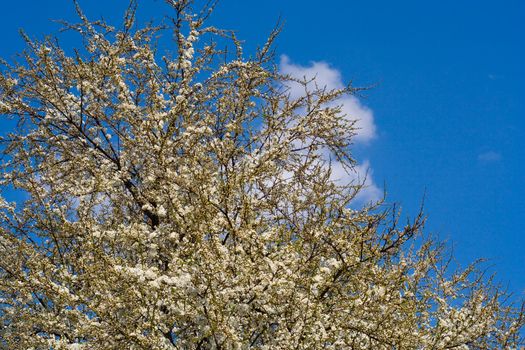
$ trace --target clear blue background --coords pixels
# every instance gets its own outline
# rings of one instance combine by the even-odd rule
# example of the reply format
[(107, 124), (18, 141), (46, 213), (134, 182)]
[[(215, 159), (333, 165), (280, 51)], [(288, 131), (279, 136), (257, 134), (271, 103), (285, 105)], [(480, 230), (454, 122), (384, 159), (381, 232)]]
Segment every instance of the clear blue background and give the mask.
[[(525, 290), (525, 191), (524, 184), (525, 140), (525, 48), (523, 42), (525, 31), (525, 1), (372, 1), (328, 0), (323, 1), (283, 0), (250, 1), (222, 0), (211, 20), (216, 26), (237, 30), (239, 38), (246, 40), (248, 51), (262, 43), (280, 16), (285, 20), (284, 30), (277, 43), (277, 53), (288, 55), (296, 63), (306, 65), (311, 61), (325, 61), (341, 71), (345, 79), (359, 86), (377, 85), (362, 99), (374, 112), (379, 135), (370, 145), (356, 147), (357, 157), (370, 159), (376, 184), (386, 184), (389, 202), (396, 201), (404, 207), (406, 215), (415, 215), (426, 192), (425, 209), (429, 217), (427, 231), (449, 242), (458, 260), (464, 265), (479, 257), (489, 258), (490, 271), (497, 272), (497, 280), (520, 296)], [(58, 33), (58, 26), (49, 19), (74, 19), (73, 3), (68, 0), (38, 1), (5, 1), (0, 16), (1, 36), (0, 57), (9, 58), (24, 47), (17, 29), (24, 28), (32, 37)], [(119, 19), (127, 1), (84, 0), (80, 2), (90, 18)], [(139, 8), (141, 19), (160, 18), (169, 8), (160, 0), (141, 0)], [(73, 37), (66, 34), (64, 44), (71, 45)], [(3, 125), (2, 132), (10, 127)]]

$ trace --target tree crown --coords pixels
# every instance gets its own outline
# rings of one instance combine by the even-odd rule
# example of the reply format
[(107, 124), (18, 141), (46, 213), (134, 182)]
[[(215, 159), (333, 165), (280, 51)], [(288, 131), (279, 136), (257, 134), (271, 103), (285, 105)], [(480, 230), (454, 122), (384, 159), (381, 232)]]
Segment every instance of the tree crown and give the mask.
[[(520, 344), (519, 330), (523, 323), (522, 312), (503, 302), (504, 295), (473, 266), (452, 272), (439, 244), (414, 240), (422, 232), (423, 215), (401, 226), (397, 209), (379, 202), (357, 207), (352, 205), (363, 184), (334, 181), (331, 164), (336, 161), (351, 173), (355, 163), (349, 148), (356, 132), (355, 121), (332, 102), (343, 95), (357, 92), (352, 86), (330, 90), (311, 81), (281, 74), (275, 66), (272, 45), (279, 30), (272, 32), (267, 42), (251, 57), (247, 57), (234, 33), (205, 25), (214, 5), (209, 3), (196, 12), (192, 0), (167, 1), (175, 13), (160, 25), (137, 26), (135, 19), (136, 2), (132, 1), (120, 28), (87, 19), (77, 4), (80, 23), (64, 23), (64, 28), (80, 33), (83, 46), (70, 54), (54, 37), (39, 41), (25, 37), (28, 47), (17, 64), (4, 62), (0, 77), (0, 114), (17, 122), (16, 130), (2, 138), (4, 159), (0, 182), (3, 189), (13, 187), (22, 191), (27, 199), (18, 205), (1, 200), (0, 249), (0, 342), (9, 348), (58, 349), (304, 349), (331, 348), (335, 349), (512, 348)], [(158, 34), (171, 34), (174, 50), (164, 50), (158, 43)], [(289, 84), (299, 84), (305, 91), (299, 98), (289, 95)]]

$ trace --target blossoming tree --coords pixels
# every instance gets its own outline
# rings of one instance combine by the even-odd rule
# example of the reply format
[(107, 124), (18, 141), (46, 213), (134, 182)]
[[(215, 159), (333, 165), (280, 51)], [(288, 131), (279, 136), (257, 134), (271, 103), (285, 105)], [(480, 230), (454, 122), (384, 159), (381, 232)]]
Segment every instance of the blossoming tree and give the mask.
[[(10, 349), (485, 349), (519, 347), (523, 312), (506, 304), (504, 296), (474, 265), (462, 271), (451, 270), (440, 246), (420, 238), (423, 216), (400, 226), (397, 209), (377, 203), (358, 208), (353, 201), (362, 183), (341, 183), (331, 178), (331, 161), (338, 162), (351, 172), (355, 163), (348, 149), (355, 131), (354, 121), (331, 102), (356, 90), (350, 87), (333, 91), (277, 72), (271, 49), (277, 30), (252, 57), (246, 57), (235, 34), (205, 25), (211, 6), (195, 11), (191, 0), (168, 1), (174, 13), (164, 25), (137, 27), (133, 1), (120, 28), (89, 20), (78, 7), (79, 24), (64, 23), (65, 27), (81, 34), (83, 47), (68, 51), (53, 37), (39, 42), (25, 37), (28, 48), (17, 63), (2, 62), (0, 77), (0, 114), (17, 122), (17, 129), (1, 138), (3, 156), (0, 187), (19, 190), (24, 200), (16, 204), (0, 199), (0, 345)], [(173, 35), (173, 51), (160, 50), (159, 34)], [(304, 85), (304, 96), (291, 98), (286, 85)], [(233, 50), (221, 50), (226, 41)]]

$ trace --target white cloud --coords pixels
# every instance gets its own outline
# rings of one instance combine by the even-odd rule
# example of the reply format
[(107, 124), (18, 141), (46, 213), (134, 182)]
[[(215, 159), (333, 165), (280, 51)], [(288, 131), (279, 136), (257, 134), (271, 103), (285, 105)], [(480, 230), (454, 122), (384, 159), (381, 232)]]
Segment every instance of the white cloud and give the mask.
[[(281, 73), (286, 74), (298, 79), (314, 80), (308, 84), (313, 88), (316, 84), (318, 88), (334, 89), (340, 89), (345, 87), (341, 74), (337, 69), (331, 67), (325, 62), (313, 62), (308, 66), (303, 66), (292, 63), (287, 55), (281, 55), (280, 68)], [(354, 141), (364, 143), (368, 142), (376, 137), (376, 128), (372, 111), (361, 103), (355, 96), (348, 95), (340, 98), (332, 103), (342, 106), (342, 112), (351, 120), (356, 120), (357, 135), (354, 137)], [(292, 98), (297, 98), (303, 96), (305, 92), (303, 85), (296, 83), (287, 83), (289, 86), (289, 92)]]
[(365, 203), (374, 202), (381, 199), (384, 193), (374, 182), (372, 176), (373, 172), (367, 159), (363, 163), (356, 166), (348, 172), (343, 168), (342, 164), (338, 162), (332, 163), (331, 172), (331, 179), (336, 182), (351, 183), (363, 186), (356, 196), (355, 201), (358, 203)]
[[(280, 72), (291, 76), (297, 79), (314, 80), (308, 84), (307, 88), (317, 86), (318, 88), (335, 89), (345, 88), (340, 71), (332, 67), (327, 62), (312, 62), (307, 66), (303, 66), (292, 63), (288, 56), (282, 55), (280, 63)], [(363, 187), (355, 199), (355, 203), (367, 203), (372, 201), (376, 201), (382, 198), (383, 193), (374, 182), (372, 176), (372, 171), (369, 161), (366, 160), (362, 163), (357, 165), (348, 172), (344, 168), (340, 162), (332, 161), (331, 166), (331, 176), (332, 180), (344, 183), (362, 184)], [(354, 96), (349, 95), (340, 98), (332, 104), (342, 106), (342, 112), (351, 120), (356, 120), (357, 134), (354, 138), (354, 142), (367, 143), (376, 137), (376, 128), (372, 110), (365, 106)], [(291, 82), (287, 84), (289, 88), (289, 93), (292, 98), (299, 98), (305, 94), (305, 87), (297, 83)]]
[(496, 162), (500, 161), (502, 157), (501, 154), (494, 151), (489, 151), (478, 155), (478, 161), (482, 162), (483, 163), (489, 163)]

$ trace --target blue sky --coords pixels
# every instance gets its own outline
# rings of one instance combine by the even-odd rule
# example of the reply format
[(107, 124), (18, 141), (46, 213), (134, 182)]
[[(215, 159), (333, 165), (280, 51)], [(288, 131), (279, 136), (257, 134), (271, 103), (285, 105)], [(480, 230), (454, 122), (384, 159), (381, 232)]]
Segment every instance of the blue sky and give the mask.
[[(344, 82), (353, 81), (356, 86), (375, 86), (360, 97), (358, 107), (372, 112), (374, 129), (373, 136), (355, 144), (355, 154), (361, 165), (371, 168), (371, 185), (381, 189), (386, 185), (389, 202), (399, 202), (407, 215), (415, 215), (424, 195), (428, 220), (427, 231), (450, 243), (458, 260), (465, 264), (479, 257), (489, 258), (490, 271), (497, 272), (497, 279), (517, 294), (525, 295), (525, 234), (523, 224), (525, 217), (525, 63), (525, 47), (521, 40), (525, 31), (525, 1), (517, 1), (375, 1), (327, 0), (322, 2), (305, 0), (261, 1), (222, 0), (211, 20), (216, 26), (237, 30), (238, 36), (246, 42), (248, 52), (262, 43), (280, 16), (286, 23), (276, 44), (277, 53), (288, 57), (288, 68), (298, 71), (321, 67)], [(37, 1), (8, 1), (2, 7), (0, 30), (2, 34), (0, 57), (9, 58), (24, 47), (17, 30), (22, 27), (32, 36), (57, 33), (58, 26), (49, 19), (73, 18), (73, 7), (70, 0)], [(125, 6), (125, 1), (80, 0), (87, 14), (93, 18), (117, 19)], [(160, 17), (167, 9), (161, 0), (141, 0), (140, 13), (142, 18)]]

